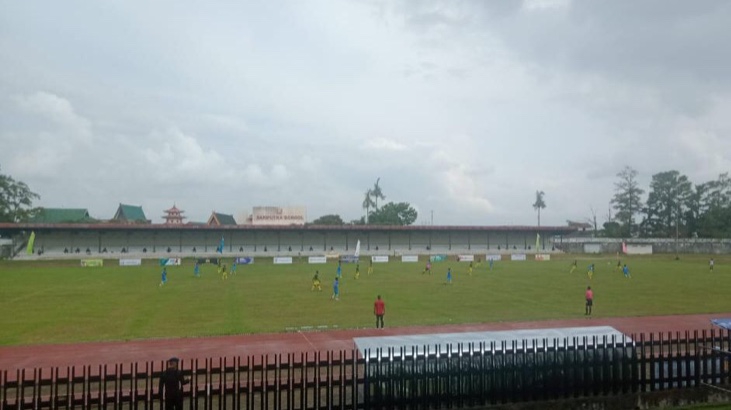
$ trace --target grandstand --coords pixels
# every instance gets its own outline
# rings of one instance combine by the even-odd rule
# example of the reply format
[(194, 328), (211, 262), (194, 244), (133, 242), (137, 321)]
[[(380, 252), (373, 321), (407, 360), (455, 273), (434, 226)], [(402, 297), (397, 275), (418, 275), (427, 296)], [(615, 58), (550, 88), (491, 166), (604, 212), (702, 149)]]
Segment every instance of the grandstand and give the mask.
[[(541, 232), (541, 252), (556, 251), (555, 241), (562, 241), (564, 237), (573, 233), (574, 229), (566, 227), (488, 226), (376, 226), (349, 225), (327, 226), (265, 226), (237, 225), (93, 223), (59, 223), (55, 224), (39, 223), (12, 224), (4, 223), (0, 225), (0, 232), (13, 238), (16, 258), (56, 258), (88, 256), (114, 258), (132, 255), (139, 257), (189, 257), (215, 254), (223, 237), (224, 243), (224, 254), (242, 256), (301, 256), (331, 254), (353, 254), (357, 242), (361, 241), (361, 253), (365, 255), (397, 255), (487, 253), (534, 253), (536, 232)], [(34, 254), (30, 256), (21, 251), (31, 232), (36, 232)]]

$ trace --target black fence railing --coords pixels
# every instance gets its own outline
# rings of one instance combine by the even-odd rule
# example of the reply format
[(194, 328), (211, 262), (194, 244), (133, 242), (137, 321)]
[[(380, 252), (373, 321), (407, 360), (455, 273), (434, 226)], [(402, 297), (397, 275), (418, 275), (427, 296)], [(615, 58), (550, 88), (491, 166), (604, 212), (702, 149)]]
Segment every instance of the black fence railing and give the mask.
[[(457, 408), (506, 403), (603, 396), (726, 384), (731, 381), (728, 362), (731, 338), (729, 331), (711, 331), (641, 335), (630, 339), (601, 337), (440, 346), (423, 346), (365, 352), (362, 356), (356, 351), (290, 354), (182, 361), (182, 371), (191, 382), (185, 389), (185, 409), (288, 409)], [(157, 409), (165, 407), (157, 393), (159, 377), (164, 367), (164, 361), (122, 365), (32, 369), (0, 372), (0, 409)]]

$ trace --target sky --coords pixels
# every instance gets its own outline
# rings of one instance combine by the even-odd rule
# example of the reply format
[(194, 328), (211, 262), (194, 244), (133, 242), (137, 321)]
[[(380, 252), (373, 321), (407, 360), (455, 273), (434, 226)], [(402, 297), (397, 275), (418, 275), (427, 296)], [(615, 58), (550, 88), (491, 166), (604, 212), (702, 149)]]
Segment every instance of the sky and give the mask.
[(111, 219), (119, 203), (141, 205), (152, 222), (161, 222), (162, 211), (176, 204), (191, 221), (205, 221), (213, 210), (240, 218), (256, 206), (305, 206), (309, 221), (326, 214), (337, 214), (347, 221), (362, 217), (364, 193), (378, 180), (387, 202), (408, 202), (420, 213), (416, 224), (455, 225), (535, 225), (535, 191), (545, 192), (540, 224), (562, 226), (567, 220), (584, 221), (596, 214), (599, 224), (606, 220), (618, 173), (627, 165), (637, 170), (644, 190), (655, 173), (677, 169), (699, 185), (731, 169), (731, 1), (643, 0), (408, 1), (404, 0), (308, 1), (86, 1), (41, 2), (0, 0), (0, 172), (24, 182), (41, 197), (38, 206), (87, 208), (94, 218)]

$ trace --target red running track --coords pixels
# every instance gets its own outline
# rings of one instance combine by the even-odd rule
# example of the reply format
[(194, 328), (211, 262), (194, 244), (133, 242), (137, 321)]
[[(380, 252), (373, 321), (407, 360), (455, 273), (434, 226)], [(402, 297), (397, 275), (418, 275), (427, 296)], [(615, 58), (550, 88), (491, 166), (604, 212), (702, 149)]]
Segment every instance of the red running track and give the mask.
[(625, 334), (680, 332), (713, 329), (709, 319), (731, 317), (731, 313), (711, 314), (644, 317), (603, 318), (518, 322), (502, 322), (478, 324), (367, 329), (245, 335), (197, 338), (142, 340), (138, 341), (16, 346), (0, 347), (0, 370), (8, 370), (86, 365), (121, 364), (151, 361), (162, 361), (174, 355), (184, 360), (302, 352), (350, 350), (356, 348), (352, 338), (358, 337), (507, 330), (596, 326), (611, 326)]

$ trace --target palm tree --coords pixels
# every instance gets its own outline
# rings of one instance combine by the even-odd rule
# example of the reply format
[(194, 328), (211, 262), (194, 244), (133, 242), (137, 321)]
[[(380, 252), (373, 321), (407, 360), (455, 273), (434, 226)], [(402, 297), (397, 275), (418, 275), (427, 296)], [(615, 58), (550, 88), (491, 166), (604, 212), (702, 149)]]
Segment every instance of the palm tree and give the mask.
[(540, 229), (540, 210), (546, 208), (546, 205), (543, 199), (544, 195), (545, 195), (543, 191), (536, 191), (536, 200), (532, 207), (536, 210), (537, 210), (538, 220), (538, 226)]
[(370, 189), (370, 194), (374, 199), (374, 206), (377, 212), (378, 209), (377, 202), (380, 197), (380, 199), (384, 199), (386, 198), (382, 192), (380, 186), (379, 187), (380, 176), (375, 183), (374, 187), (371, 191)]
[(375, 206), (375, 204), (372, 198), (373, 194), (371, 189), (368, 189), (365, 194), (365, 197), (361, 206), (366, 210), (365, 221), (366, 226), (368, 223), (368, 219), (369, 211), (370, 207)]

